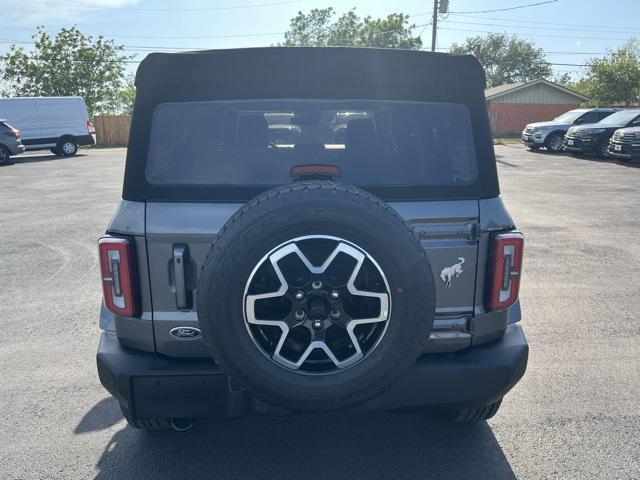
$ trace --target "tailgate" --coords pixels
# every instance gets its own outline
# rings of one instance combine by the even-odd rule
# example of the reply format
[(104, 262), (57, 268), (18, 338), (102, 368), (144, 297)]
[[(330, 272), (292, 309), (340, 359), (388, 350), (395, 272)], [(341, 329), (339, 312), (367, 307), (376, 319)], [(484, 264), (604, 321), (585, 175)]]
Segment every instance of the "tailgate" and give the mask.
[[(201, 338), (186, 339), (170, 334), (171, 330), (180, 327), (198, 327), (196, 310), (197, 277), (215, 236), (225, 223), (242, 204), (230, 203), (171, 203), (149, 202), (147, 206), (146, 229), (153, 311), (154, 332), (157, 351), (164, 354), (179, 356), (203, 356), (208, 354)], [(439, 317), (470, 316), (473, 312), (478, 250), (477, 234), (478, 230), (478, 202), (474, 200), (458, 201), (395, 202), (390, 204), (411, 226), (427, 252), (432, 268), (436, 286), (437, 306), (436, 312)]]

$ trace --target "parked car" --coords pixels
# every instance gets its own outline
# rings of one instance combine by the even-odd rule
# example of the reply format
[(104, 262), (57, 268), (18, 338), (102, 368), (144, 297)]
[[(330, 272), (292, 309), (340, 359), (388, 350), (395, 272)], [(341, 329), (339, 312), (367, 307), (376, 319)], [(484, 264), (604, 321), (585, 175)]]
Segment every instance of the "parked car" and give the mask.
[(21, 132), (9, 124), (8, 124), (6, 120), (0, 118), (0, 165), (10, 162), (10, 156), (24, 152), (25, 148), (21, 141)]
[(612, 157), (624, 160), (640, 159), (640, 127), (630, 127), (616, 130), (611, 138), (608, 149), (608, 155)]
[(56, 155), (71, 156), (76, 154), (79, 145), (90, 145), (94, 143), (93, 135), (95, 131), (89, 119), (87, 110), (84, 100), (80, 97), (20, 97), (0, 99), (0, 117), (6, 118), (13, 125), (22, 132), (22, 142), (27, 150), (49, 150)]
[[(269, 48), (149, 55), (137, 69), (137, 95), (124, 176), (123, 197), (99, 245), (103, 296), (97, 364), (101, 384), (116, 398), (130, 426), (145, 429), (189, 429), (193, 418), (338, 410), (359, 411), (437, 408), (458, 421), (478, 421), (495, 415), (504, 396), (524, 374), (528, 356), (518, 299), (524, 243), (501, 199), (484, 89), (485, 76), (475, 57), (371, 48)], [(293, 112), (301, 133), (294, 144), (275, 144), (269, 140), (266, 113)], [(329, 119), (344, 111), (366, 111), (367, 115), (347, 122), (344, 145), (335, 145)]]
[(611, 108), (594, 108), (590, 109), (579, 109), (571, 110), (563, 114), (551, 121), (531, 123), (526, 126), (522, 133), (522, 142), (532, 150), (536, 150), (543, 147), (552, 152), (558, 152), (563, 149), (564, 137), (568, 129), (573, 125), (596, 123), (617, 111), (617, 109)]
[(640, 109), (628, 109), (621, 110), (609, 116), (597, 123), (582, 125), (570, 128), (567, 132), (564, 143), (564, 149), (570, 153), (577, 156), (585, 154), (594, 154), (604, 158), (608, 155), (609, 142), (611, 137), (616, 130), (625, 127), (640, 126)]

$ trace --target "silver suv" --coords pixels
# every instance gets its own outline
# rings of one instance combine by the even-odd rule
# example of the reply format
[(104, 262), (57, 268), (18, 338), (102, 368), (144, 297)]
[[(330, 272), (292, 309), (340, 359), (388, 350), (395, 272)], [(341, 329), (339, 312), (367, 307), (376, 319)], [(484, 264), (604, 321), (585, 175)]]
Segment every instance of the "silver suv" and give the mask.
[(24, 152), (25, 148), (21, 141), (20, 131), (11, 126), (6, 120), (0, 118), (0, 165), (5, 164), (10, 162), (10, 157)]
[[(104, 297), (100, 318), (102, 334), (97, 356), (99, 379), (120, 404), (127, 421), (136, 429), (189, 428), (195, 418), (339, 410), (356, 411), (434, 409), (463, 422), (493, 417), (505, 395), (524, 374), (529, 349), (521, 327), (518, 295), (521, 276), (523, 239), (501, 201), (484, 93), (485, 75), (474, 57), (396, 50), (336, 48), (267, 48), (149, 55), (137, 71), (137, 93), (124, 178), (123, 198), (99, 246)], [(272, 141), (267, 120), (276, 116), (299, 132), (284, 142)], [(346, 112), (363, 112), (346, 122), (343, 137), (333, 131)]]

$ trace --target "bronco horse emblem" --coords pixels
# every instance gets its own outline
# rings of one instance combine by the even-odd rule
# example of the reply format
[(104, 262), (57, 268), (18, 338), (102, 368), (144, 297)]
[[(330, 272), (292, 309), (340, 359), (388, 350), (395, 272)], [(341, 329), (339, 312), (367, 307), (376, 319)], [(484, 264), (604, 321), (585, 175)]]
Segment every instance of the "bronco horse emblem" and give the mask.
[(444, 282), (446, 287), (451, 287), (451, 283), (453, 278), (459, 278), (463, 272), (462, 264), (466, 261), (463, 257), (458, 257), (459, 262), (451, 266), (443, 268), (440, 273), (440, 279)]

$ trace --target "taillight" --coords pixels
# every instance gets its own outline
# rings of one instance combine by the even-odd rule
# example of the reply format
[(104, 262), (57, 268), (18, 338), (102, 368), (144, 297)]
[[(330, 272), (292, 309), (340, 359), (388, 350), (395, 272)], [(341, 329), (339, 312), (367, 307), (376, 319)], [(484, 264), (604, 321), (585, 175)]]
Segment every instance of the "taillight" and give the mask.
[(20, 137), (20, 131), (14, 129), (7, 132), (6, 131), (6, 135), (14, 138), (19, 139)]
[(95, 128), (93, 124), (89, 121), (86, 122), (87, 128), (87, 130), (90, 135), (93, 134), (95, 134)]
[(341, 176), (341, 171), (339, 167), (334, 165), (310, 165), (296, 165), (291, 168), (290, 175), (292, 177), (309, 176), (325, 176), (336, 177)]
[(115, 314), (123, 316), (135, 316), (138, 312), (137, 297), (135, 287), (135, 274), (133, 258), (133, 244), (127, 239), (106, 236), (99, 240), (99, 253), (105, 306)]
[(489, 292), (487, 304), (487, 308), (491, 310), (503, 309), (509, 307), (518, 300), (523, 254), (524, 236), (518, 232), (511, 232), (496, 235), (493, 240), (492, 266), (490, 269), (490, 277)]

